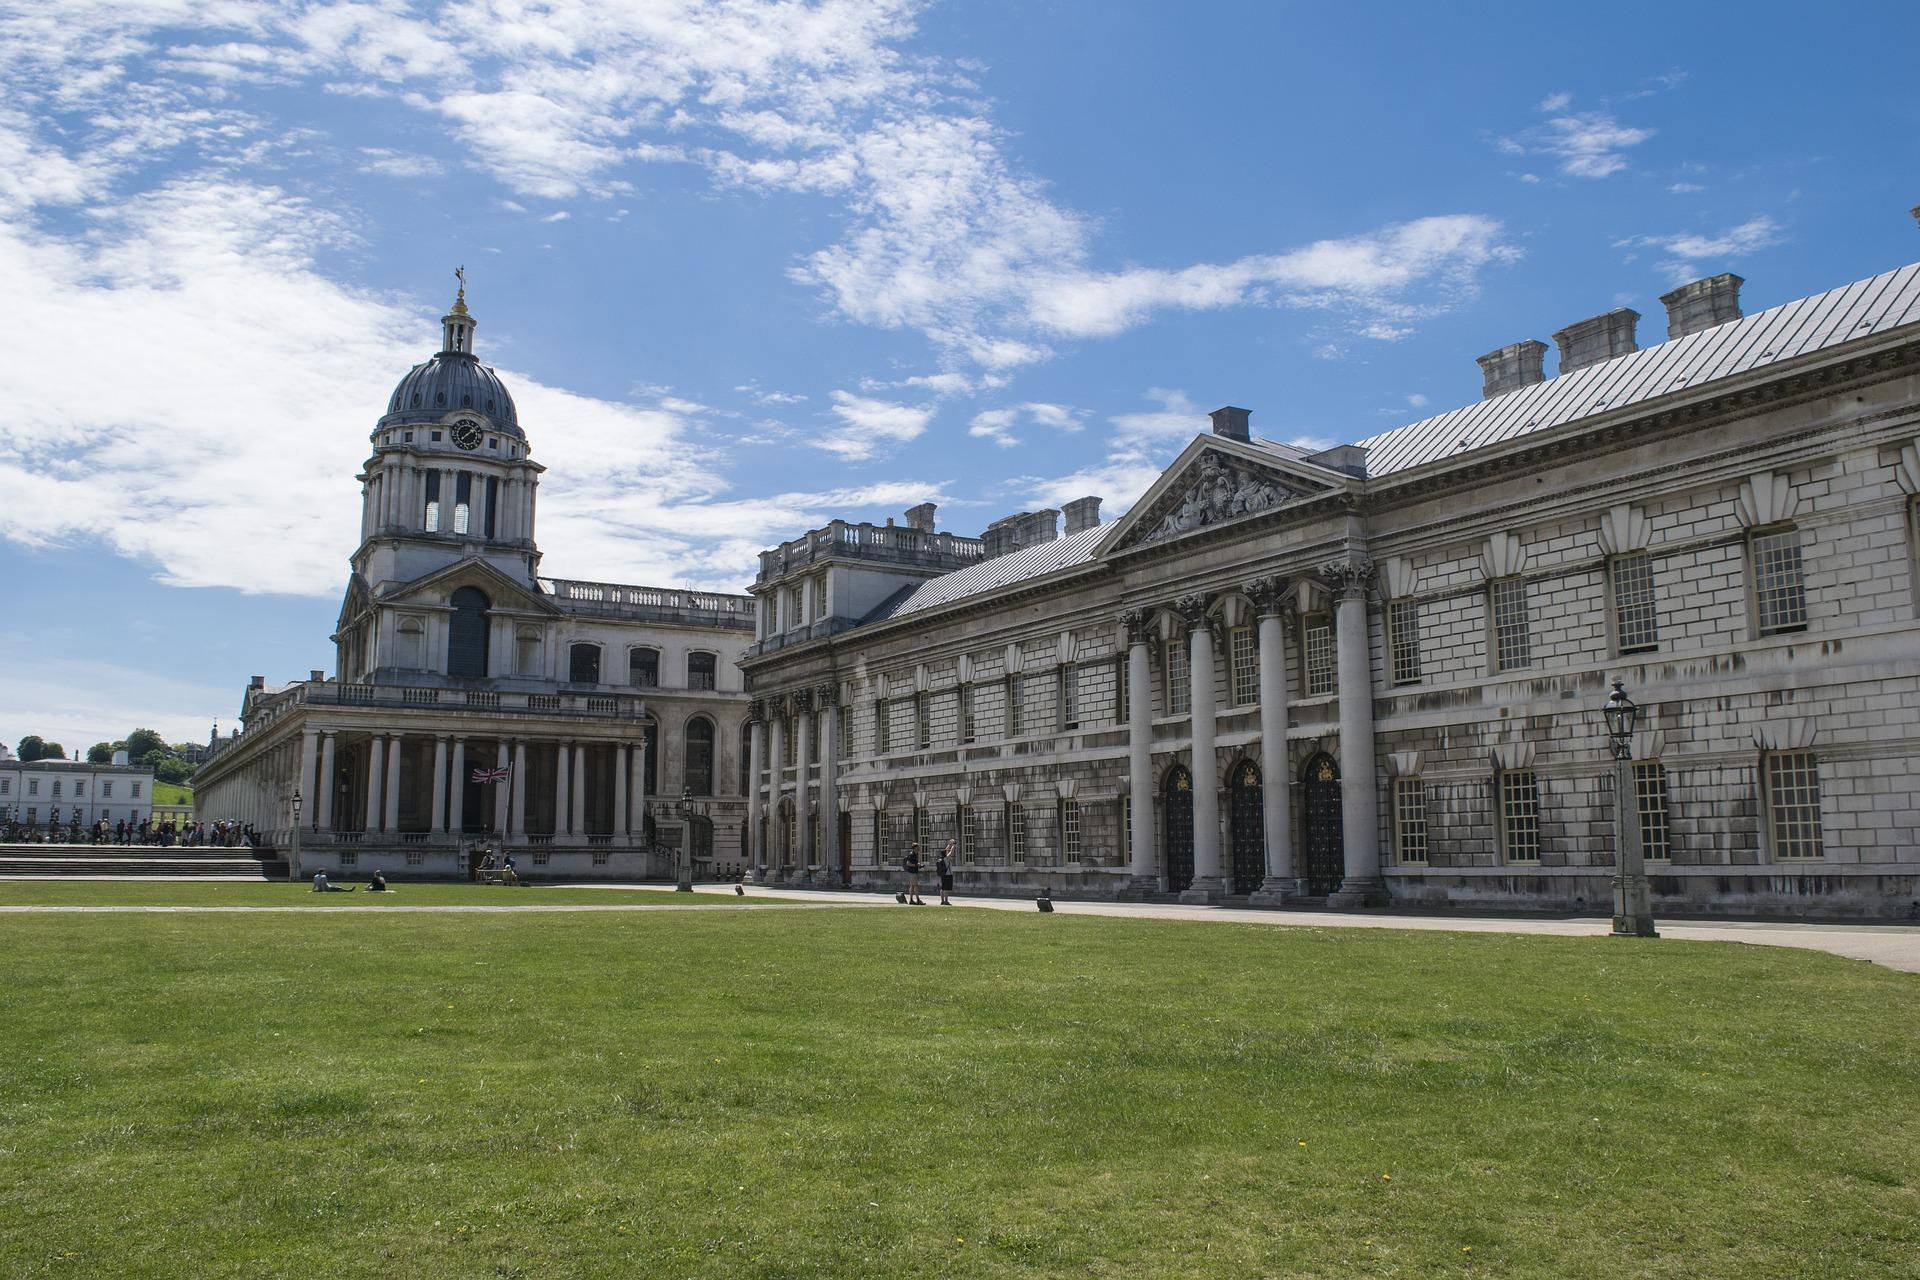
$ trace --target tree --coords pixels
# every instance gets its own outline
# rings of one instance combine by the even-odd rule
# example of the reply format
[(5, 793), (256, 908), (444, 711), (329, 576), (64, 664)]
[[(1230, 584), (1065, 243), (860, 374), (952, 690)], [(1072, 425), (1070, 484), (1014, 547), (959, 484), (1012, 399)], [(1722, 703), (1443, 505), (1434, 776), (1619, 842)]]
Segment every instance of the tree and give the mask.
[(114, 748), (112, 744), (107, 742), (98, 742), (88, 749), (87, 758), (89, 763), (102, 765), (111, 764), (113, 756)]
[[(158, 759), (153, 765), (155, 779), (160, 782), (179, 785), (188, 783), (194, 772), (194, 768), (179, 756), (169, 755)], [(150, 760), (157, 753), (149, 753)]]
[(169, 753), (171, 749), (159, 733), (151, 729), (139, 728), (127, 735), (126, 744), (130, 759), (143, 763), (148, 755), (157, 749)]
[(24, 763), (44, 758), (46, 747), (44, 740), (39, 735), (26, 735), (20, 739), (16, 753), (19, 760)]

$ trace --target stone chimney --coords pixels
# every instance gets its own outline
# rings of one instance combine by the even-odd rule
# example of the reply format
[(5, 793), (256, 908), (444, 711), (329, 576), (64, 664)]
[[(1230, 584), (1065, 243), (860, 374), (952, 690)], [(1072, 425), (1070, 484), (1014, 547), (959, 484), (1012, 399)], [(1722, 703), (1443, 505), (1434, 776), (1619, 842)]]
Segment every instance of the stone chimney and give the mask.
[(990, 524), (982, 535), (983, 559), (990, 559), (1057, 539), (1059, 510), (1046, 509), (1035, 512), (1024, 512), (1003, 518)]
[(1211, 412), (1212, 430), (1215, 435), (1246, 442), (1250, 441), (1250, 431), (1249, 427), (1250, 411), (1243, 408), (1228, 406)]
[(313, 683), (323, 683), (325, 680), (325, 673), (323, 669), (310, 669), (309, 681)]
[(1723, 273), (1686, 284), (1660, 297), (1667, 310), (1669, 340), (1742, 318), (1738, 292), (1744, 279), (1732, 273)]
[(1097, 526), (1100, 522), (1101, 497), (1088, 496), (1064, 504), (1062, 509), (1065, 519), (1065, 535), (1070, 536)]
[(933, 502), (927, 502), (908, 509), (905, 514), (908, 527), (928, 533), (934, 532), (937, 507)]
[(262, 691), (265, 687), (265, 679), (264, 675), (254, 675), (250, 677), (250, 688)]
[(1635, 334), (1639, 313), (1627, 308), (1617, 308), (1606, 313), (1574, 323), (1553, 335), (1559, 350), (1559, 373), (1564, 374), (1638, 350)]
[(1547, 346), (1536, 339), (1506, 346), (1477, 358), (1484, 377), (1483, 398), (1489, 399), (1507, 392), (1544, 381), (1543, 361)]

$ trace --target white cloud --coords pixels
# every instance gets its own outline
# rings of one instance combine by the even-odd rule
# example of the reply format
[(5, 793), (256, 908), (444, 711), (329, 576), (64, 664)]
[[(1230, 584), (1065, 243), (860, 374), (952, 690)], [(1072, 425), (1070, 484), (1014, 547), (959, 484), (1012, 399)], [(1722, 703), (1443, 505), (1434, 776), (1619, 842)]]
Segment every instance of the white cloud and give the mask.
[(969, 427), (969, 436), (986, 439), (1001, 447), (1012, 447), (1020, 442), (1013, 433), (1014, 429), (1024, 419), (1028, 424), (1070, 433), (1081, 430), (1083, 413), (1058, 404), (1043, 402), (1028, 402), (1020, 405), (988, 410), (976, 414)]
[(137, 726), (153, 728), (171, 742), (205, 742), (213, 719), (227, 720), (238, 708), (236, 690), (198, 684), (169, 675), (163, 666), (132, 667), (65, 656), (25, 635), (0, 633), (0, 663), (8, 673), (10, 686), (0, 730), (0, 741), (12, 748), (26, 734), (37, 734), (66, 748), (69, 754), (87, 749), (97, 741), (115, 741)]
[(359, 152), (363, 159), (360, 166), (363, 171), (398, 178), (423, 179), (439, 177), (445, 173), (445, 165), (433, 156), (376, 147), (362, 147)]
[(1192, 436), (1211, 429), (1208, 413), (1193, 402), (1184, 391), (1154, 387), (1146, 391), (1147, 398), (1159, 402), (1160, 409), (1116, 415), (1109, 419), (1117, 441), (1137, 447), (1143, 443), (1176, 440), (1182, 445)]
[(832, 395), (832, 414), (840, 421), (839, 429), (810, 441), (817, 447), (852, 461), (869, 459), (886, 446), (908, 442), (920, 436), (934, 416), (936, 410), (930, 405), (913, 406), (857, 395), (837, 389)]
[(1672, 194), (1694, 194), (1703, 192), (1706, 188), (1700, 184), (1689, 182), (1674, 182), (1667, 187), (1667, 191)]
[(1558, 92), (1542, 101), (1537, 109), (1550, 117), (1542, 123), (1495, 140), (1495, 148), (1508, 155), (1546, 155), (1558, 161), (1560, 172), (1566, 176), (1591, 179), (1607, 178), (1629, 166), (1625, 152), (1652, 137), (1656, 130), (1625, 125), (1607, 111), (1571, 111), (1572, 95)]
[(567, 220), (571, 215), (567, 210), (557, 210), (542, 217), (540, 221), (547, 223), (555, 223)]
[(1785, 239), (1785, 228), (1771, 216), (1759, 215), (1716, 234), (1680, 233), (1634, 237), (1616, 242), (1617, 247), (1628, 248), (1648, 247), (1661, 250), (1671, 256), (1659, 264), (1662, 271), (1677, 283), (1683, 283), (1699, 277), (1706, 265), (1724, 265), (1731, 259), (1777, 245)]

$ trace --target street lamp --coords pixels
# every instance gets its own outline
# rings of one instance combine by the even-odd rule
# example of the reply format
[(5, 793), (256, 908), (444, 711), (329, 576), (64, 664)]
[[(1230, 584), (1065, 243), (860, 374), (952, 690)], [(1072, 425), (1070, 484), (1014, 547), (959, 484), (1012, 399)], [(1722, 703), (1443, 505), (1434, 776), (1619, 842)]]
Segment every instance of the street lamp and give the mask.
[(293, 822), (291, 836), (289, 868), (289, 882), (298, 882), (300, 878), (300, 867), (299, 862), (301, 815), (303, 798), (297, 788), (292, 798)]
[(1615, 865), (1613, 880), (1613, 935), (1622, 936), (1657, 937), (1650, 905), (1650, 891), (1645, 872), (1635, 795), (1632, 737), (1640, 711), (1627, 695), (1621, 681), (1615, 680), (1602, 713), (1616, 770)]
[(692, 892), (693, 863), (692, 840), (692, 820), (694, 813), (694, 805), (689, 787), (684, 786), (677, 808), (683, 826), (681, 846), (679, 851), (677, 892)]

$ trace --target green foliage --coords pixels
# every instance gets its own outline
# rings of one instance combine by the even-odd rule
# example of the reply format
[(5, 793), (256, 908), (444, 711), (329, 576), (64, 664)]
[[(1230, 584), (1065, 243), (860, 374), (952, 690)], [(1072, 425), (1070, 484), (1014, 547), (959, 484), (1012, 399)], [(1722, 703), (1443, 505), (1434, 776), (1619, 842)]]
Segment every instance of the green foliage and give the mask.
[[(1920, 986), (1913, 976), (1787, 948), (1138, 921), (1073, 915), (895, 908), (395, 915), (363, 894), (320, 899), (300, 886), (252, 885), (235, 894), (343, 908), (313, 913), (10, 916), (0, 998), (0, 1060), (10, 1064), (0, 1124), (8, 1212), (0, 1215), (0, 1275), (927, 1277), (1097, 1276), (1910, 1277), (1920, 1275), (1920, 1190), (1913, 1173)], [(29, 893), (211, 894), (213, 885), (0, 885), (0, 903)], [(491, 903), (547, 902), (550, 891), (443, 888)], [(431, 890), (402, 885), (393, 906), (425, 900)]]
[(49, 742), (37, 735), (27, 735), (21, 739), (16, 750), (16, 756), (22, 763), (45, 759), (64, 759), (66, 755), (63, 745), (57, 742)]
[(168, 754), (154, 758), (159, 753), (150, 753), (149, 760), (157, 781), (175, 784), (184, 784), (193, 776), (195, 768), (176, 755)]
[(151, 729), (139, 728), (127, 735), (126, 745), (130, 758), (137, 763), (145, 764), (147, 757), (154, 752), (170, 752), (171, 749), (158, 732)]
[(98, 742), (88, 749), (86, 757), (89, 763), (98, 764), (111, 764), (115, 749), (112, 743), (105, 742)]

